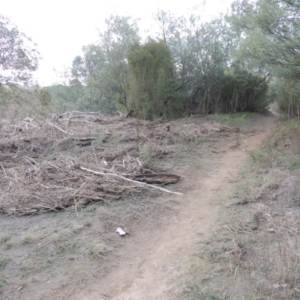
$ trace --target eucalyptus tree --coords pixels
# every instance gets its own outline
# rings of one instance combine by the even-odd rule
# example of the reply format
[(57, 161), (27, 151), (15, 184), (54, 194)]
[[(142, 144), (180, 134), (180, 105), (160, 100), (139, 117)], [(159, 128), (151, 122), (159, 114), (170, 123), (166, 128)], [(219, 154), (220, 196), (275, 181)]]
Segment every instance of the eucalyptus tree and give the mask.
[(12, 23), (10, 19), (0, 14), (0, 82), (5, 84), (10, 83), (16, 83), (29, 84), (32, 77), (32, 72), (37, 70), (38, 66), (39, 55), (36, 49), (36, 46), (29, 37), (19, 30), (17, 26)]
[(128, 83), (128, 74), (129, 70), (127, 58), (128, 51), (132, 45), (139, 42), (140, 38), (138, 32), (137, 21), (130, 17), (120, 16), (112, 16), (105, 21), (106, 27), (104, 31), (99, 33), (99, 40), (97, 43), (83, 47), (84, 57), (76, 57), (73, 62), (72, 74), (76, 78), (86, 87), (86, 99), (87, 105), (92, 109), (99, 107), (102, 113), (112, 114), (120, 105), (127, 110), (128, 102), (128, 97), (127, 93)]
[(0, 105), (2, 106), (1, 110), (0, 117), (11, 118), (22, 116), (31, 113), (46, 113), (51, 103), (51, 97), (47, 90), (38, 88), (33, 79), (33, 72), (37, 70), (39, 61), (39, 54), (36, 48), (36, 44), (24, 33), (8, 18), (0, 14)]

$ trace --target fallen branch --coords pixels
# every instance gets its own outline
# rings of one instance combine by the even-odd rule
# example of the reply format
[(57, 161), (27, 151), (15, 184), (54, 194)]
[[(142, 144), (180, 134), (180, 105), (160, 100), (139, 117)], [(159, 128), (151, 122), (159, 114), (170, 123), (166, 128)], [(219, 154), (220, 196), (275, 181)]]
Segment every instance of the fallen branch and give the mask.
[(107, 176), (111, 176), (120, 178), (124, 180), (138, 184), (147, 186), (153, 188), (169, 193), (179, 195), (183, 195), (182, 193), (174, 192), (173, 192), (169, 190), (158, 187), (154, 185), (152, 185), (142, 182), (137, 181), (130, 179), (127, 178), (121, 175), (120, 175), (113, 173), (107, 173), (99, 172), (88, 169), (84, 167), (79, 166), (79, 169), (92, 173), (98, 175)]
[(66, 134), (70, 134), (68, 132), (62, 129), (56, 125), (51, 123), (49, 121), (46, 123), (53, 127), (62, 132)]
[(5, 177), (7, 177), (6, 171), (5, 170), (2, 164), (2, 162), (0, 165)]
[(73, 195), (74, 196), (77, 194), (86, 183), (85, 181), (80, 187), (78, 190), (77, 189)]

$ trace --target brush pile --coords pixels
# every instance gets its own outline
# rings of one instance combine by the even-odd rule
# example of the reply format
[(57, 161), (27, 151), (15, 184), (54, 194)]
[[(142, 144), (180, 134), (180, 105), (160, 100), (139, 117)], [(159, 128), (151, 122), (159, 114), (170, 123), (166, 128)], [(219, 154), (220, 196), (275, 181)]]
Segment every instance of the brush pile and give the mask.
[(53, 115), (45, 120), (28, 118), (16, 124), (0, 124), (0, 212), (16, 216), (41, 213), (72, 207), (76, 209), (80, 206), (96, 201), (106, 201), (123, 198), (129, 195), (144, 192), (151, 189), (157, 185), (164, 185), (176, 183), (180, 179), (179, 176), (159, 172), (146, 165), (142, 158), (141, 151), (146, 151), (150, 157), (159, 159), (174, 152), (176, 145), (221, 131), (236, 131), (236, 129), (217, 124), (209, 124), (197, 119), (187, 119), (174, 122), (162, 123), (130, 119), (123, 116), (115, 117), (105, 117), (97, 115), (73, 112), (60, 115)]

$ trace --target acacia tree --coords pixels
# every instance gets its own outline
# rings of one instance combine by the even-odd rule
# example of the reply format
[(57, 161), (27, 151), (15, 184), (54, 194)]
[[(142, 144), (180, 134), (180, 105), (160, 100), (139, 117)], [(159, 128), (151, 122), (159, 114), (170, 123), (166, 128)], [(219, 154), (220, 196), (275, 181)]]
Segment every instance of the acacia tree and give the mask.
[(32, 43), (31, 39), (21, 32), (19, 30), (7, 17), (0, 15), (0, 83), (19, 83), (28, 84), (32, 76), (32, 72), (37, 70), (38, 66), (38, 53), (35, 47), (36, 45)]
[(129, 93), (129, 105), (130, 109), (134, 110), (136, 116), (146, 119), (153, 119), (157, 117), (164, 117), (166, 118), (179, 116), (183, 111), (184, 106), (183, 99), (180, 99), (178, 91), (176, 91), (176, 86), (178, 85), (171, 53), (164, 41), (157, 41), (150, 39), (143, 45), (138, 44), (131, 48), (128, 58), (130, 70)]

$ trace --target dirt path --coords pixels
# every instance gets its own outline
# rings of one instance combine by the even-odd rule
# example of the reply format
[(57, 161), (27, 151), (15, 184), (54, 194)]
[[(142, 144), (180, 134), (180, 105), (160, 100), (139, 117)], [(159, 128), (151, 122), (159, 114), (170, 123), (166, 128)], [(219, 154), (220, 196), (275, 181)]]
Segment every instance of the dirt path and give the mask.
[(131, 300), (174, 299), (173, 295), (178, 292), (185, 280), (184, 276), (190, 264), (190, 259), (196, 251), (196, 243), (208, 237), (216, 225), (218, 218), (219, 211), (223, 208), (222, 201), (232, 193), (240, 171), (248, 157), (246, 150), (257, 148), (262, 141), (275, 127), (276, 119), (271, 117), (260, 117), (255, 125), (257, 129), (253, 135), (240, 135), (239, 143), (224, 145), (226, 152), (222, 155), (217, 156), (215, 161), (211, 162), (209, 169), (204, 172), (199, 170), (196, 174), (188, 174), (193, 177), (194, 187), (184, 195), (176, 198), (178, 202), (176, 213), (163, 223), (162, 227), (151, 231), (144, 228), (136, 229), (137, 233), (133, 236), (127, 236), (126, 246), (122, 249), (121, 262), (109, 275), (96, 285), (76, 295), (72, 299), (97, 300), (101, 299), (122, 300)]

